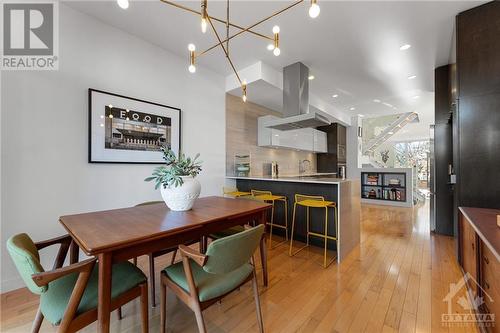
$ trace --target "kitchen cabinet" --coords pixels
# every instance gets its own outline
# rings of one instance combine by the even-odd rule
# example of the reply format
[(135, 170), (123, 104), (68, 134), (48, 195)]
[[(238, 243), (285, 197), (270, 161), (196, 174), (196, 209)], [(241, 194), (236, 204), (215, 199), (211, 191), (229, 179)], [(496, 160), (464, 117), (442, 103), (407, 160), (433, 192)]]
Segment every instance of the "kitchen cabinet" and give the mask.
[(313, 142), (313, 151), (318, 152), (327, 152), (327, 134), (324, 132), (317, 130), (316, 129), (313, 133), (314, 137)]
[(321, 153), (325, 153), (327, 150), (327, 134), (318, 130), (313, 128), (299, 128), (299, 129), (283, 131), (266, 127), (266, 123), (271, 120), (276, 119), (276, 117), (268, 116), (258, 118), (258, 146), (291, 149)]
[(346, 129), (347, 128), (337, 123), (331, 124), (331, 125), (319, 127), (318, 130), (320, 130), (326, 134), (327, 150), (324, 154), (317, 154), (317, 168), (318, 172), (338, 172), (338, 166), (346, 164)]
[[(499, 318), (500, 313), (500, 229), (496, 223), (497, 215), (500, 215), (500, 210), (496, 209), (461, 207), (459, 209), (458, 239), (459, 243), (459, 262), (465, 275), (469, 275), (472, 279), (464, 279), (467, 281), (466, 286), (471, 294), (478, 297), (482, 302), (476, 310), (476, 313), (490, 316), (489, 318)], [(500, 333), (500, 326), (495, 325), (491, 327), (484, 327), (486, 332)]]

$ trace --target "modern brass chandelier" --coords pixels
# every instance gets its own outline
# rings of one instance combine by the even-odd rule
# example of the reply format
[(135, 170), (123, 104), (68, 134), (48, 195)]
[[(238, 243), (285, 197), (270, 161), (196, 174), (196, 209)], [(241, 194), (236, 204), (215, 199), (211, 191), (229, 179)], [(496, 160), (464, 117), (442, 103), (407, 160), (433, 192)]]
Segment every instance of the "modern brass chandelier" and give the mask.
[[(280, 47), (280, 28), (276, 24), (272, 29), (272, 36), (268, 36), (252, 30), (256, 27), (307, 0), (298, 0), (266, 17), (247, 27), (243, 27), (230, 21), (230, 1), (226, 0), (226, 18), (222, 19), (209, 15), (208, 10), (208, 0), (201, 0), (201, 6), (200, 11), (195, 10), (168, 0), (159, 0), (163, 3), (195, 14), (200, 16), (202, 33), (206, 33), (209, 24), (218, 40), (218, 43), (200, 52), (196, 52), (196, 47), (193, 43), (188, 45), (189, 57), (189, 65), (188, 69), (190, 73), (195, 73), (197, 59), (214, 49), (220, 46), (242, 89), (242, 98), (245, 103), (247, 99), (247, 85), (245, 81), (241, 79), (234, 65), (230, 55), (230, 49), (229, 44), (230, 40), (245, 33), (248, 33), (264, 39), (269, 42), (267, 49), (273, 52), (274, 56), (279, 56), (281, 52)], [(320, 8), (316, 0), (310, 0), (309, 16), (315, 19), (320, 13)], [(223, 40), (215, 27), (213, 22), (218, 22), (224, 24), (226, 29), (226, 38)], [(128, 0), (117, 0), (118, 5), (125, 10), (129, 5)], [(230, 27), (240, 30), (230, 36)]]

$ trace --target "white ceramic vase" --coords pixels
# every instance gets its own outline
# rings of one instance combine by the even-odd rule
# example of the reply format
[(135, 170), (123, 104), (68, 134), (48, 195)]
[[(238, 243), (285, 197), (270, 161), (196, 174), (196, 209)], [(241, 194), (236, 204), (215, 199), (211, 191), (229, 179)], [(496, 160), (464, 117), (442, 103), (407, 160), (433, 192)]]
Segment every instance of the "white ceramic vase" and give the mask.
[(201, 187), (200, 183), (196, 179), (191, 176), (181, 176), (183, 183), (181, 186), (177, 187), (172, 186), (165, 188), (162, 185), (160, 188), (162, 197), (167, 206), (173, 211), (186, 211), (191, 209), (195, 201), (200, 195)]

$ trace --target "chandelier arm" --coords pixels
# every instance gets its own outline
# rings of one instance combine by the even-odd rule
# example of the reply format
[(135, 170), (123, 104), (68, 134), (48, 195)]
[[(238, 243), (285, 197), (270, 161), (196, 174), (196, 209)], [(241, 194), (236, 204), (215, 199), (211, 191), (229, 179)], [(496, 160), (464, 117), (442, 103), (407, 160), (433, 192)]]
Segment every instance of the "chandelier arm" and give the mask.
[(245, 29), (245, 31), (249, 31), (253, 28), (276, 16), (277, 16), (287, 10), (305, 1), (303, 0), (297, 0), (297, 1), (282, 9), (259, 21)]
[[(173, 6), (177, 8), (185, 10), (198, 15), (201, 15), (201, 12), (198, 11), (173, 2), (168, 0), (160, 0), (160, 2)], [(230, 22), (228, 24), (233, 27), (238, 29), (243, 30), (255, 35), (263, 38), (272, 40), (273, 39), (269, 37), (260, 33), (246, 29), (245, 28)], [(214, 17), (211, 16), (209, 17), (215, 21), (225, 24), (227, 24), (228, 23), (224, 20)]]
[(226, 48), (229, 55), (229, 14), (230, 16), (229, 7), (229, 0), (227, 0), (226, 20)]
[(223, 50), (229, 63), (233, 70), (241, 86), (243, 87), (243, 83), (237, 71), (236, 70), (234, 65), (227, 51), (224, 46), (224, 42), (221, 39), (210, 17), (211, 16), (208, 16), (208, 20), (219, 42), (219, 44)]
[[(243, 29), (238, 32), (224, 40), (223, 43), (227, 42), (231, 39), (240, 35), (245, 32), (248, 32), (257, 34), (250, 30), (251, 29), (256, 26), (261, 24), (266, 21), (303, 2), (305, 0), (299, 0), (280, 10), (250, 26), (246, 28), (237, 27), (240, 29)], [(205, 54), (210, 51), (219, 46), (219, 44), (216, 44), (199, 53), (198, 56), (204, 55)], [(257, 35), (259, 36), (269, 40), (273, 42), (274, 44), (275, 39), (264, 35), (258, 34)], [(162, 1), (168, 1), (166, 0), (159, 0)]]

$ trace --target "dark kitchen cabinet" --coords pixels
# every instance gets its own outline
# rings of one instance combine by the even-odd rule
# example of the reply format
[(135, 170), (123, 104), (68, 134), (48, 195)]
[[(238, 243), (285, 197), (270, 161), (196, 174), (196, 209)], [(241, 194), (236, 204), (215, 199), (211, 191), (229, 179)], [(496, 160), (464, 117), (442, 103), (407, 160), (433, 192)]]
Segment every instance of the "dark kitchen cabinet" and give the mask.
[(331, 173), (338, 172), (338, 167), (344, 165), (345, 167), (346, 159), (346, 127), (336, 123), (326, 126), (319, 127), (316, 129), (327, 133), (327, 153), (323, 153), (317, 154), (317, 172), (322, 173)]
[(453, 236), (455, 233), (454, 218), (453, 216), (454, 208), (453, 184), (451, 184), (450, 169), (453, 165), (453, 139), (452, 134), (453, 130), (452, 123), (452, 92), (451, 65), (447, 65), (435, 68), (435, 114), (434, 137), (431, 141), (432, 146), (431, 171), (430, 183), (431, 195), (430, 209), (431, 219), (431, 230), (437, 233)]
[(499, 175), (500, 157), (500, 56), (500, 1), (493, 1), (460, 13), (457, 17), (457, 68), (458, 90), (457, 125), (457, 141), (458, 145), (455, 158), (459, 161), (456, 166), (458, 185), (456, 192), (458, 206), (493, 208), (500, 208), (500, 179)]

